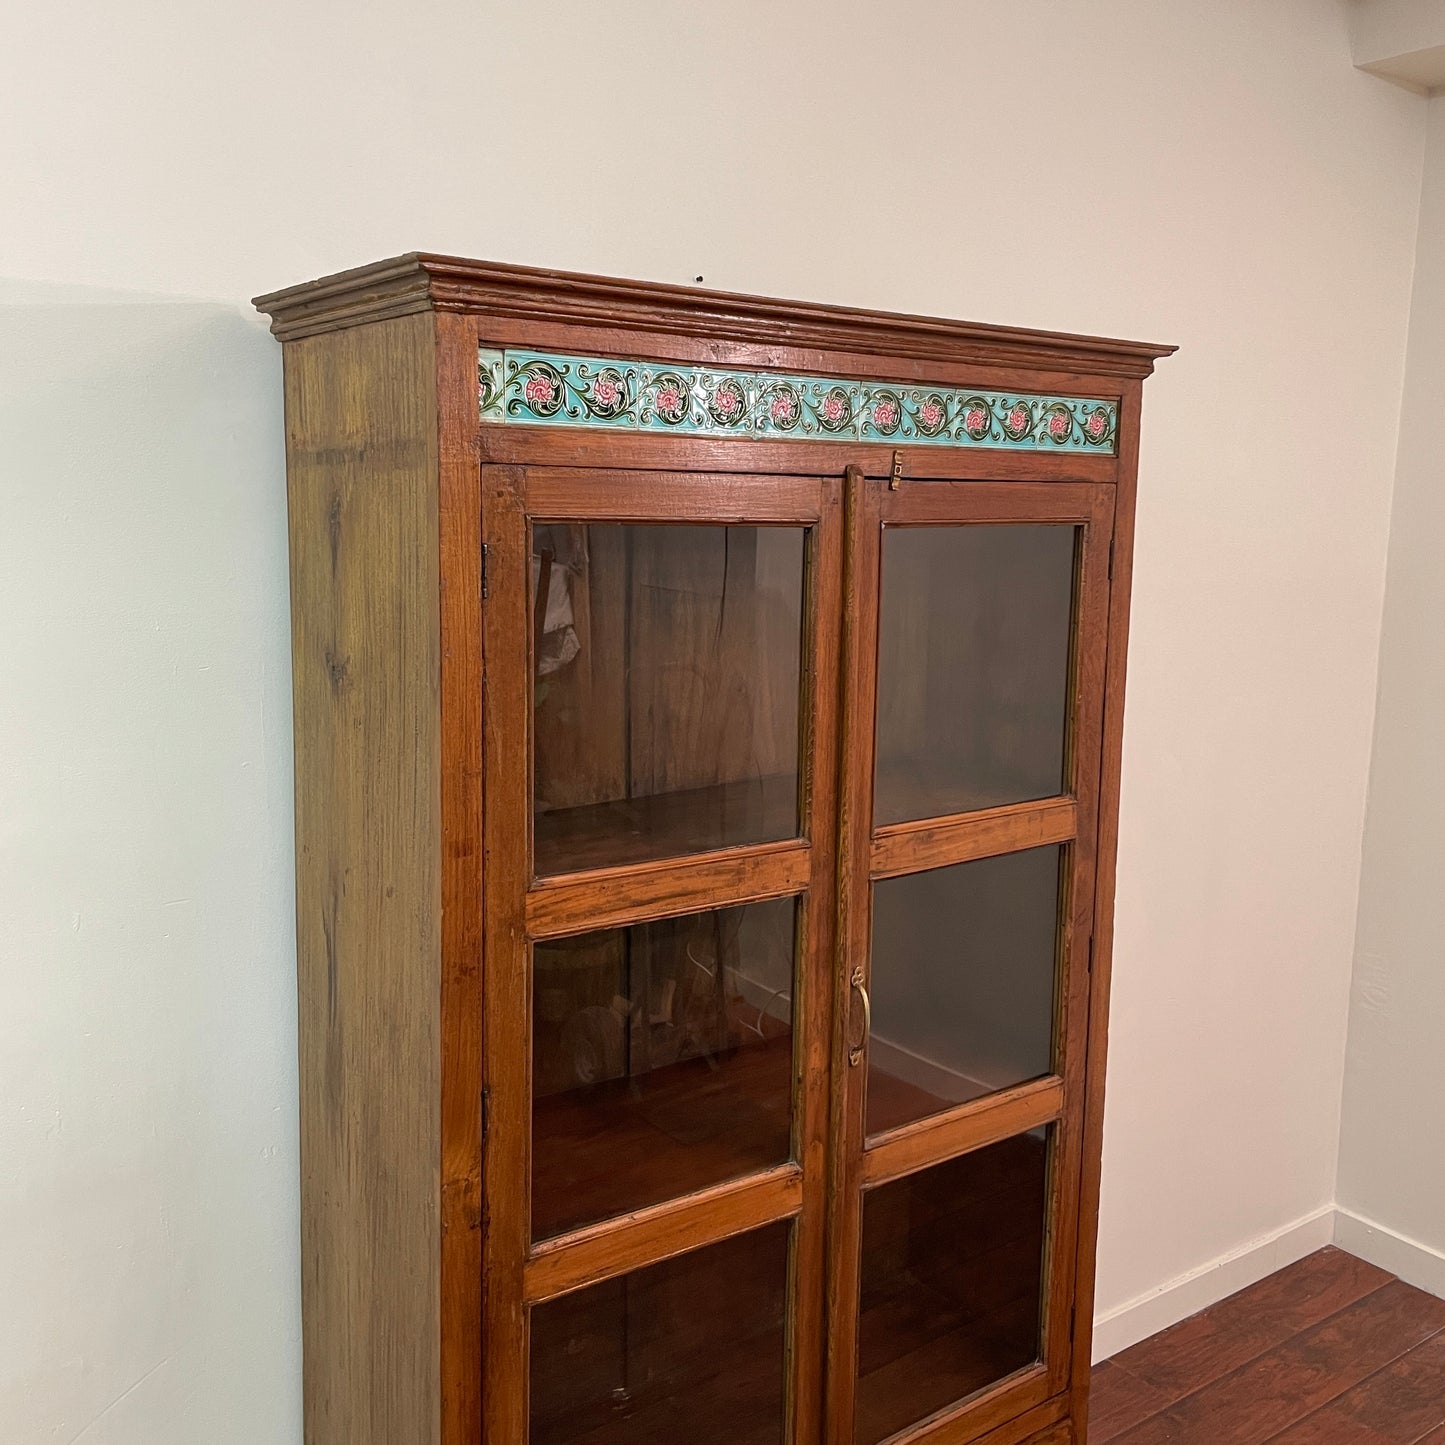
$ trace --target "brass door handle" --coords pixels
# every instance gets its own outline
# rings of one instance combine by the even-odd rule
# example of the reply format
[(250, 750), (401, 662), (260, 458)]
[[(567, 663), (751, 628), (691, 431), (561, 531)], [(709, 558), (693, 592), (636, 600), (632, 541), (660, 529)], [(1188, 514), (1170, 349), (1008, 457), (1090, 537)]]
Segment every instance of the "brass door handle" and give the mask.
[(862, 965), (857, 965), (850, 978), (850, 984), (858, 993), (862, 1001), (864, 1018), (864, 1027), (862, 1037), (859, 1042), (850, 1048), (849, 1055), (850, 1066), (857, 1066), (862, 1060), (871, 1030), (871, 1004), (869, 994), (864, 982), (864, 973)]

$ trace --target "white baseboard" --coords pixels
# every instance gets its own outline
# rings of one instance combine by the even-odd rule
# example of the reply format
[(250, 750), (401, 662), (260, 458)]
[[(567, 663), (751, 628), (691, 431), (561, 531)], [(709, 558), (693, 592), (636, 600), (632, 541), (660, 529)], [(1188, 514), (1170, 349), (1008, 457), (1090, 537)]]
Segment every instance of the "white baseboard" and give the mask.
[(1264, 1237), (1243, 1246), (1099, 1316), (1094, 1321), (1093, 1360), (1097, 1363), (1336, 1241), (1335, 1209), (1328, 1205)]
[(1374, 1220), (1338, 1206), (1335, 1212), (1334, 1242), (1342, 1249), (1396, 1275), (1407, 1283), (1445, 1299), (1445, 1254), (1417, 1240), (1396, 1232)]

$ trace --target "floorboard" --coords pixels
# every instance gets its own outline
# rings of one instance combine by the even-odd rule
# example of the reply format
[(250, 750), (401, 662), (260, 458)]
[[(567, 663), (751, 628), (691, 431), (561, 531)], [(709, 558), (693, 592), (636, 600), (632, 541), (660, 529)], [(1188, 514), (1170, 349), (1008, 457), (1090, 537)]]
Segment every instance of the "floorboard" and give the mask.
[(1343, 1445), (1445, 1445), (1445, 1303), (1333, 1247), (1316, 1254), (1095, 1367), (1089, 1445)]
[(1329, 1248), (1318, 1252), (1224, 1300), (1209, 1309), (1118, 1354), (1113, 1362), (1176, 1400), (1235, 1370), (1391, 1282), (1392, 1275), (1340, 1250)]
[(1445, 1330), (1380, 1370), (1277, 1438), (1281, 1445), (1329, 1445), (1333, 1442), (1358, 1439), (1365, 1445), (1378, 1441), (1417, 1441), (1445, 1423)]
[(1114, 1440), (1118, 1435), (1168, 1407), (1174, 1398), (1131, 1373), (1113, 1361), (1106, 1361), (1094, 1368), (1090, 1393), (1090, 1442), (1106, 1442)]

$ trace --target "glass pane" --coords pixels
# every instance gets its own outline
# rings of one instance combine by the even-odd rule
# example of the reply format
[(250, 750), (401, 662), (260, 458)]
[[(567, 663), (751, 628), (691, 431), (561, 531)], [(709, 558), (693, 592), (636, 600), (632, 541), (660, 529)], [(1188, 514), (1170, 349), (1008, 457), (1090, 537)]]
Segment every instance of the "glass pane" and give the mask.
[(530, 1445), (737, 1445), (780, 1445), (784, 1438), (784, 1330), (789, 1224), (783, 1221), (532, 1308), (531, 1320)]
[(875, 1134), (1051, 1071), (1062, 848), (1047, 846), (875, 882), (873, 903), (872, 1026), (867, 1057), (866, 1129)]
[(535, 870), (540, 876), (797, 836), (799, 815), (798, 772), (805, 529), (737, 526), (556, 525), (533, 528)]
[(784, 898), (533, 945), (532, 1213), (534, 1238), (541, 1239), (786, 1161), (791, 1155), (792, 1011), (796, 901)]
[(1041, 1130), (987, 1147), (873, 1189), (864, 1195), (862, 1238), (858, 1376), (855, 1434), (857, 1445), (871, 1445), (1040, 1359), (1049, 1130)]
[(883, 541), (879, 660), (875, 825), (975, 810), (1054, 795), (1063, 791), (1076, 528), (1072, 525), (990, 524), (885, 528)]

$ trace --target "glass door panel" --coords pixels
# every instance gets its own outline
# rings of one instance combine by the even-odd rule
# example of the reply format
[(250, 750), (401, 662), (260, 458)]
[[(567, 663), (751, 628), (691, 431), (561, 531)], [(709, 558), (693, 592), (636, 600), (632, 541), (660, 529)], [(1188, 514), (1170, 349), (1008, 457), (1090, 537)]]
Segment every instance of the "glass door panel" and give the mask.
[(782, 1445), (785, 1438), (785, 1325), (790, 1225), (780, 1222), (534, 1306), (531, 1315), (530, 1445)]
[(1026, 801), (1066, 792), (1063, 783), (1077, 528), (1069, 524), (1038, 524), (888, 527), (883, 534), (879, 629), (875, 826)]
[(1087, 974), (1113, 497), (1109, 486), (1077, 483), (902, 481), (853, 477), (849, 564), (854, 580), (845, 629), (842, 930), (839, 972), (849, 985), (835, 1062), (844, 1094), (835, 1136), (834, 1234), (840, 1250), (829, 1321), (850, 1378), (831, 1380), (829, 1438), (864, 1444), (973, 1439), (1066, 1390), (1070, 1375), (1067, 1303), (1072, 1286), (1083, 1093), (1076, 1068), (1087, 1027)]
[(532, 528), (531, 579), (533, 636), (534, 864), (539, 877), (799, 836), (799, 736), (806, 528), (777, 526), (556, 524)]
[(864, 1196), (855, 1432), (856, 1445), (876, 1445), (921, 1419), (1040, 1359), (1044, 1249), (1048, 1206), (1049, 1130), (1041, 1129), (994, 1144), (871, 1189)]
[(1062, 849), (1052, 845), (880, 880), (874, 884), (870, 1037), (867, 1054), (865, 1133), (872, 1136), (1048, 1073), (1052, 1070)]
[(539, 1240), (785, 1162), (791, 1157), (795, 899), (784, 898), (534, 943), (532, 958), (532, 1235)]
[(485, 888), (483, 1329), (487, 1438), (533, 1445), (810, 1441), (820, 1435), (828, 1075), (842, 561), (842, 478), (484, 466)]

